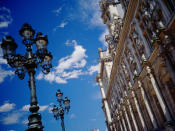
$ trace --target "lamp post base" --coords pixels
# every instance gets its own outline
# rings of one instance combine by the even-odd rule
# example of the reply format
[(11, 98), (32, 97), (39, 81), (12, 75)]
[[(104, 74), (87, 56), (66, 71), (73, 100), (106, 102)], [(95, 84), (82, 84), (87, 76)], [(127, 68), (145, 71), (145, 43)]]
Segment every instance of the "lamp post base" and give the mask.
[(33, 113), (29, 115), (28, 119), (29, 121), (28, 125), (28, 129), (25, 131), (43, 131), (44, 126), (43, 128), (41, 120), (41, 115), (38, 113)]
[(43, 129), (33, 128), (31, 128), (26, 130), (24, 131), (43, 131)]

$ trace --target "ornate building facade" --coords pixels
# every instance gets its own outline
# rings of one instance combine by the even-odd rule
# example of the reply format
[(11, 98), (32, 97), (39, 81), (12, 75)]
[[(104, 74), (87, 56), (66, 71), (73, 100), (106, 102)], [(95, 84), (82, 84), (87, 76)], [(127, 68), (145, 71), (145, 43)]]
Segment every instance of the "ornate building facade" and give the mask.
[[(155, 130), (160, 131), (175, 131), (175, 0), (118, 0), (117, 2), (113, 0), (100, 0), (100, 6), (102, 14), (101, 17), (109, 30), (109, 34), (105, 36), (108, 47), (106, 50), (99, 49), (100, 64), (101, 62), (100, 72), (97, 76), (97, 81), (99, 84), (102, 96), (102, 105), (106, 118), (106, 123), (109, 131), (151, 131)], [(121, 4), (125, 16), (121, 19), (117, 9), (117, 4)]]

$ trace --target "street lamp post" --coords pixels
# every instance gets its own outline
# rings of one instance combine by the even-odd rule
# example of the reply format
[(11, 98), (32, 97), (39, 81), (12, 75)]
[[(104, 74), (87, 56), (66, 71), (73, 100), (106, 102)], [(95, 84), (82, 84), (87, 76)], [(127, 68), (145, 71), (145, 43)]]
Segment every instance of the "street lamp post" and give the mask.
[[(20, 55), (21, 54), (16, 54), (16, 51), (17, 45), (14, 40), (11, 36), (7, 36), (3, 38), (2, 42), (1, 47), (3, 50), (3, 58), (6, 59), (8, 63), (11, 67), (15, 68), (15, 74), (17, 74), (20, 79), (24, 79), (25, 75), (25, 72), (28, 72), (29, 78), (29, 82), (28, 80), (30, 90), (30, 94), (31, 98), (30, 102), (30, 106), (29, 110), (31, 113), (28, 118), (29, 122), (28, 125), (28, 129), (25, 131), (43, 131), (43, 128), (41, 120), (41, 116), (38, 112), (39, 108), (37, 100), (35, 82), (34, 76), (35, 74), (35, 70), (37, 67), (39, 63), (40, 65), (44, 74), (48, 74), (50, 72), (50, 68), (52, 68), (52, 64), (51, 63), (52, 57), (51, 53), (47, 51), (46, 45), (47, 47), (48, 41), (47, 36), (44, 36), (41, 32), (37, 33), (36, 38), (34, 38), (35, 31), (32, 28), (29, 24), (24, 24), (19, 32), (19, 33), (22, 37), (22, 42), (26, 47), (26, 51), (27, 51), (24, 56)], [(32, 51), (32, 45), (35, 44), (37, 48), (36, 52), (34, 54)]]
[[(70, 101), (66, 96), (64, 100), (63, 99), (63, 92), (62, 94), (60, 90), (58, 90), (56, 94), (57, 100), (59, 103), (59, 109), (55, 104), (52, 110), (53, 113), (55, 118), (56, 118), (57, 121), (60, 116), (61, 120), (62, 131), (65, 131), (64, 120), (64, 113), (67, 112), (68, 114), (70, 107)], [(64, 103), (64, 107), (62, 106)]]

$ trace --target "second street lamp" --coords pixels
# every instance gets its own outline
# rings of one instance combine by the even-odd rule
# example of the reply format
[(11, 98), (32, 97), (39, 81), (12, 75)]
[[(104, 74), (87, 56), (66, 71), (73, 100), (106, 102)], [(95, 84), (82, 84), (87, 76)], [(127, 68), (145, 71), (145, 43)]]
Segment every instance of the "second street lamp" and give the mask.
[[(22, 37), (23, 41), (22, 41), (26, 48), (27, 53), (23, 56), (19, 54), (16, 54), (16, 51), (17, 45), (14, 40), (11, 36), (7, 36), (3, 38), (2, 42), (1, 47), (3, 50), (3, 58), (5, 58), (10, 66), (14, 68), (15, 68), (15, 74), (17, 74), (20, 79), (24, 79), (25, 75), (25, 72), (28, 72), (29, 78), (29, 84), (31, 100), (30, 101), (30, 106), (29, 110), (31, 113), (28, 118), (29, 122), (28, 125), (28, 129), (25, 131), (43, 131), (43, 128), (41, 120), (41, 116), (38, 112), (39, 108), (37, 100), (35, 82), (34, 78), (36, 67), (37, 69), (38, 64), (40, 64), (42, 71), (44, 74), (48, 74), (50, 72), (50, 68), (52, 67), (51, 63), (52, 57), (51, 53), (47, 50), (46, 46), (48, 42), (47, 37), (48, 36), (43, 36), (42, 33), (37, 33), (36, 38), (34, 38), (35, 31), (32, 28), (29, 24), (24, 24), (19, 32)], [(32, 45), (36, 43), (37, 49), (36, 53), (32, 53)]]
[[(61, 120), (62, 131), (65, 131), (64, 120), (64, 115), (66, 111), (68, 114), (70, 107), (70, 101), (66, 96), (64, 100), (63, 99), (63, 94), (59, 89), (56, 94), (57, 100), (59, 103), (59, 109), (55, 104), (52, 110), (53, 114), (57, 121), (60, 116)], [(64, 103), (64, 108), (63, 106)]]

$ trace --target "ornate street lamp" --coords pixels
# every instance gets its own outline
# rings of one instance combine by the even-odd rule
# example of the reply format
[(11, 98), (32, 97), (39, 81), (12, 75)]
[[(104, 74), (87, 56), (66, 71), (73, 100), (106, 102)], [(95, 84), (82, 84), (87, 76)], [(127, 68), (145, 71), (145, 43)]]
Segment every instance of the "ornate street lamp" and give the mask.
[[(22, 37), (22, 42), (26, 47), (26, 54), (23, 56), (19, 54), (16, 54), (16, 51), (17, 45), (14, 40), (11, 36), (7, 36), (2, 39), (2, 42), (1, 47), (3, 50), (3, 58), (5, 58), (10, 66), (14, 68), (15, 68), (15, 74), (17, 74), (20, 79), (24, 79), (25, 75), (25, 72), (28, 72), (29, 76), (29, 85), (31, 98), (30, 102), (30, 106), (29, 110), (31, 113), (28, 118), (29, 122), (28, 125), (28, 129), (25, 131), (43, 131), (43, 128), (41, 120), (41, 116), (38, 112), (39, 108), (37, 100), (35, 82), (34, 77), (36, 68), (39, 63), (40, 65), (44, 74), (48, 74), (50, 72), (50, 68), (52, 68), (52, 64), (51, 63), (52, 57), (51, 53), (47, 51), (46, 45), (47, 47), (48, 41), (47, 36), (43, 36), (42, 33), (37, 33), (36, 38), (34, 38), (35, 32), (29, 24), (24, 24), (19, 32), (19, 33)], [(36, 44), (37, 49), (35, 53), (32, 52), (32, 44)]]
[[(62, 131), (65, 131), (64, 122), (64, 112), (67, 112), (68, 114), (70, 107), (70, 101), (66, 96), (64, 100), (63, 99), (63, 94), (59, 89), (56, 94), (57, 100), (59, 103), (59, 109), (55, 104), (52, 110), (53, 114), (57, 121), (60, 116), (61, 120)], [(63, 108), (62, 104), (63, 102), (64, 106)]]

